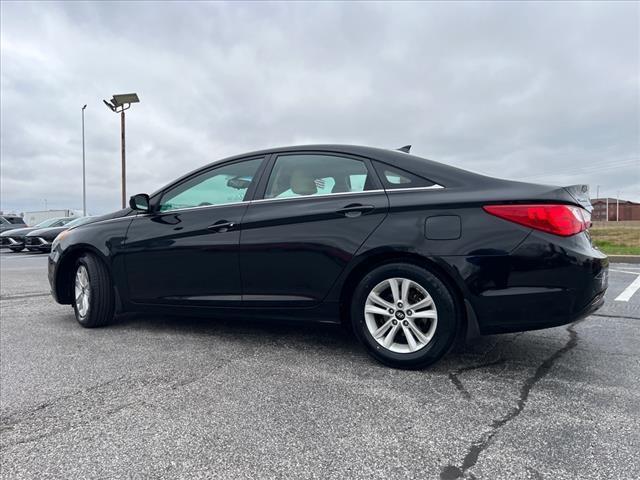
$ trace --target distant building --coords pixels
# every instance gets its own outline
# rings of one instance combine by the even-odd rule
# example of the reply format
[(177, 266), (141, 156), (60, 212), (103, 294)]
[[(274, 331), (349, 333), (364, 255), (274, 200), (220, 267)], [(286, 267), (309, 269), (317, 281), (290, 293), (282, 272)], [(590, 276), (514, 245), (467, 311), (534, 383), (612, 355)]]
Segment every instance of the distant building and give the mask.
[[(608, 221), (616, 221), (616, 198), (598, 198), (596, 199), (590, 199), (593, 206), (592, 221), (607, 221), (607, 200), (608, 202)], [(633, 202), (621, 199), (618, 204), (619, 212), (618, 221), (640, 220), (640, 203)]]

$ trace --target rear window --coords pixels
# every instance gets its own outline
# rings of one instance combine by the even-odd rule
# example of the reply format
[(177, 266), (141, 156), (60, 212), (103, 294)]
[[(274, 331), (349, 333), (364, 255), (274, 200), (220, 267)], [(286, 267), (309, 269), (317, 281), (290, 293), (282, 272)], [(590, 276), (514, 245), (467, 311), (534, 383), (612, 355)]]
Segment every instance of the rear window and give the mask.
[(3, 217), (11, 224), (17, 224), (21, 225), (25, 223), (21, 217)]
[(402, 189), (409, 188), (430, 187), (435, 185), (435, 183), (429, 180), (401, 169), (378, 162), (374, 162), (374, 165), (379, 175), (382, 179), (386, 189)]

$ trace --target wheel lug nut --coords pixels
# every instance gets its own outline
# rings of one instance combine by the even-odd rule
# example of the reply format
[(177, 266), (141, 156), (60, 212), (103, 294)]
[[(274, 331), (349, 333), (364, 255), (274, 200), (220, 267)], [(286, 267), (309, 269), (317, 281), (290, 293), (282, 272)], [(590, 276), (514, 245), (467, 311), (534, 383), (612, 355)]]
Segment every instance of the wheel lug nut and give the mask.
[(395, 325), (397, 324), (397, 320), (393, 319), (395, 320), (392, 320), (392, 324)]
[(388, 311), (391, 315), (392, 314), (394, 313), (394, 309), (390, 308), (389, 307)]
[(409, 316), (411, 316), (413, 314), (412, 310), (407, 310), (406, 314)]
[(406, 326), (408, 326), (408, 321), (404, 320), (406, 321), (403, 321), (403, 325)]
[(402, 302), (398, 302), (397, 304), (398, 308), (402, 308), (403, 307), (403, 303)]

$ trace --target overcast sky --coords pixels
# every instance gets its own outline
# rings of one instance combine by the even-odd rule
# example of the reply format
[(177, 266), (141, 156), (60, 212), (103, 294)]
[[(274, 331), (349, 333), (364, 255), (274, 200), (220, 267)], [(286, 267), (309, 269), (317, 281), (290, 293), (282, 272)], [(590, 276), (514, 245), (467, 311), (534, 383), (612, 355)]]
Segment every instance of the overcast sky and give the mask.
[(128, 194), (153, 191), (183, 173), (225, 156), (273, 146), (310, 143), (352, 143), (394, 148), (413, 143), (413, 153), (474, 171), (506, 178), (563, 185), (586, 183), (601, 194), (640, 201), (640, 11), (638, 2), (568, 3), (303, 3), (105, 2), (31, 3), (1, 2), (1, 208), (6, 212), (49, 208), (81, 208), (81, 108), (86, 102), (87, 204), (92, 215), (120, 208), (119, 118), (101, 103), (115, 93), (137, 92), (142, 100), (127, 113)]

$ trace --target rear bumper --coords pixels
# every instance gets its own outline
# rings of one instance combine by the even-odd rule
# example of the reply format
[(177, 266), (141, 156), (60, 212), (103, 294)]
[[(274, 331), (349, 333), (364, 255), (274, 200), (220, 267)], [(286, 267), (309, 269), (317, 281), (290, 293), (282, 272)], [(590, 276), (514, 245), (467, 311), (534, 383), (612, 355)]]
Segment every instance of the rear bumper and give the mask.
[[(524, 331), (536, 330), (555, 327), (571, 323), (590, 315), (604, 305), (605, 290), (592, 298), (588, 304), (580, 309), (556, 307), (560, 304), (570, 305), (572, 301), (571, 296), (558, 297), (548, 301), (539, 301), (531, 299), (519, 299), (520, 306), (508, 305), (503, 309), (508, 316), (503, 318), (504, 321), (495, 321), (497, 317), (493, 317), (493, 320), (480, 325), (480, 331), (483, 335), (490, 334), (510, 333)], [(511, 316), (512, 312), (520, 316), (516, 322)], [(548, 310), (549, 314), (531, 313), (530, 312), (539, 312)], [(511, 308), (511, 312), (507, 311)]]
[(604, 304), (604, 297), (608, 284), (608, 257), (592, 246), (587, 235), (583, 234), (568, 238), (562, 238), (535, 232), (509, 255), (466, 257), (463, 264), (457, 265), (458, 272), (463, 273), (468, 299), (477, 319), (480, 334), (507, 333), (548, 328), (567, 324), (589, 315)]

